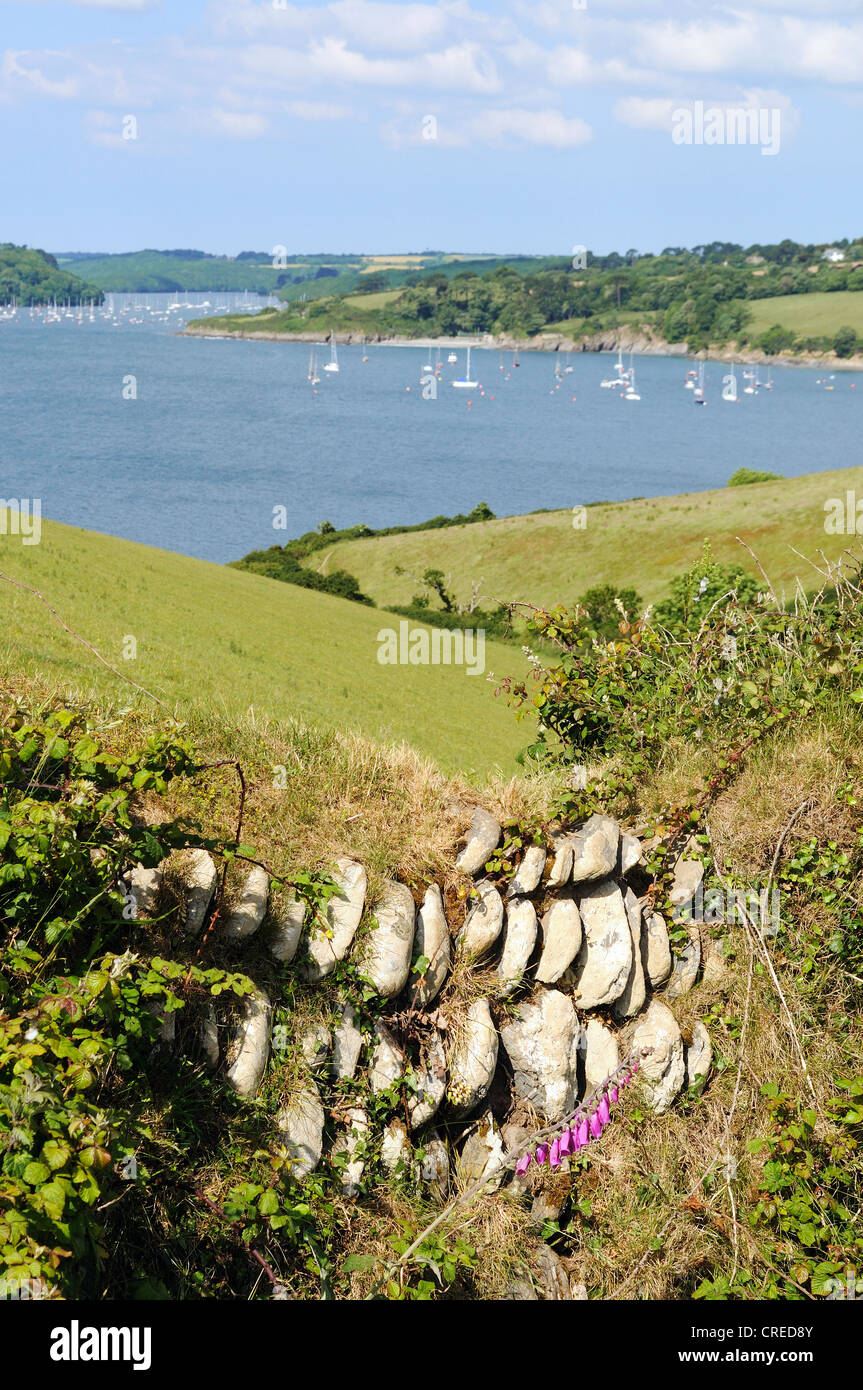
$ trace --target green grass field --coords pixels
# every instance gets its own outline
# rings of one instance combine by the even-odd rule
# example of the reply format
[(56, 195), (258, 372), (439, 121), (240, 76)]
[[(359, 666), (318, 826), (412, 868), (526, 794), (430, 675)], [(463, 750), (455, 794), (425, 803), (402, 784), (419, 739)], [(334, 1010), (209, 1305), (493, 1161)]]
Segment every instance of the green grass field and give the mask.
[[(486, 675), (468, 675), (464, 666), (384, 666), (377, 661), (379, 629), (398, 625), (399, 619), (350, 602), (266, 578), (55, 523), (43, 523), (41, 544), (25, 548), (18, 537), (0, 533), (0, 572), (40, 590), (70, 628), (93, 644), (106, 660), (165, 701), (177, 715), (217, 720), (222, 712), (237, 720), (253, 709), (256, 719), (318, 721), (383, 741), (406, 741), (447, 770), (484, 775), (498, 765), (507, 775), (517, 771), (513, 756), (528, 741), (529, 731), (494, 693), (487, 674), (521, 673), (524, 661), (517, 647), (486, 645)], [(125, 706), (141, 705), (143, 697), (99, 663), (87, 649), (67, 634), (34, 596), (0, 580), (0, 665), (54, 681), (64, 693), (108, 695)], [(123, 644), (128, 635), (137, 640), (137, 659), (124, 661)]]
[(803, 337), (833, 337), (840, 327), (847, 325), (854, 328), (859, 335), (863, 335), (863, 292), (838, 291), (785, 296), (746, 302), (752, 316), (746, 328), (752, 338), (777, 324)]
[(344, 301), (345, 305), (354, 308), (374, 310), (384, 307), (400, 297), (403, 292), (401, 288), (383, 291), (347, 296)]
[(482, 581), (482, 594), (500, 600), (522, 600), (545, 605), (574, 600), (590, 586), (605, 583), (634, 587), (648, 603), (664, 597), (670, 580), (700, 556), (703, 538), (709, 538), (716, 558), (754, 568), (750, 555), (734, 538), (738, 535), (752, 546), (774, 583), (793, 593), (796, 574), (808, 590), (818, 583), (818, 575), (791, 547), (819, 563), (818, 550), (837, 558), (849, 543), (848, 537), (824, 534), (824, 501), (854, 488), (863, 497), (863, 467), (812, 474), (777, 482), (587, 507), (585, 529), (574, 529), (570, 511), (511, 517), (459, 527), (342, 542), (312, 558), (324, 574), (341, 567), (356, 575), (362, 589), (380, 605), (408, 602), (419, 587), (408, 575), (397, 576), (396, 566), (416, 574), (431, 566), (450, 575), (457, 597), (468, 597), (472, 583)]

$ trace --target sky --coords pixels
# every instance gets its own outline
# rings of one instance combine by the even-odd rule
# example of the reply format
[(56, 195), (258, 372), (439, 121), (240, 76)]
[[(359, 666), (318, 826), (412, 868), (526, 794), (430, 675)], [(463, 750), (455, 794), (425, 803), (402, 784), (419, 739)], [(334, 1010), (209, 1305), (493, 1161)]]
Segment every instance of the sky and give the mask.
[(63, 252), (192, 247), (223, 254), (285, 246), (291, 252), (418, 252), (425, 249), (566, 255), (574, 248), (650, 251), (717, 240), (821, 242), (863, 236), (860, 141), (863, 110), (863, 0), (749, 0), (728, 4), (666, 0), (440, 0), (433, 2), (227, 0), (0, 0), (0, 239)]

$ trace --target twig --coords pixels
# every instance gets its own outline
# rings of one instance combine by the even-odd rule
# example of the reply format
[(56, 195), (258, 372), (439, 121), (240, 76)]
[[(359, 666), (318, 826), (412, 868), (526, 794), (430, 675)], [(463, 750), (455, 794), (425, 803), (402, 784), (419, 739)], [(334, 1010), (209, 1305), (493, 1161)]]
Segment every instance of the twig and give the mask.
[(778, 612), (782, 612), (783, 610), (776, 595), (774, 588), (761, 563), (749, 544), (738, 536), (734, 538), (750, 553), (767, 585), (767, 586)]

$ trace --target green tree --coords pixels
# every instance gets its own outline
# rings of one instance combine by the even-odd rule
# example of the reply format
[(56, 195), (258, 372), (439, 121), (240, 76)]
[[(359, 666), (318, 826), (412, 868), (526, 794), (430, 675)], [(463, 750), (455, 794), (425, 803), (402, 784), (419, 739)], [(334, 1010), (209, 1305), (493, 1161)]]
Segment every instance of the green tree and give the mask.
[(833, 350), (838, 357), (843, 358), (849, 357), (856, 351), (857, 343), (857, 335), (855, 329), (847, 325), (840, 328), (835, 335), (833, 341)]

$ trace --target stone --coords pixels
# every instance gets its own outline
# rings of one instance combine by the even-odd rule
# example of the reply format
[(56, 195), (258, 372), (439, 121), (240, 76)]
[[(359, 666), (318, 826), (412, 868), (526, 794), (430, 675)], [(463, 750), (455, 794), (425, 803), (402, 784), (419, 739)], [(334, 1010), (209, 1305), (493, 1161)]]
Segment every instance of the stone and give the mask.
[(300, 1050), (304, 1060), (311, 1071), (320, 1071), (326, 1063), (332, 1046), (332, 1035), (324, 1023), (318, 1023), (307, 1028), (300, 1039)]
[(542, 1243), (537, 1247), (536, 1256), (540, 1282), (544, 1292), (545, 1299), (549, 1301), (571, 1301), (569, 1279), (562, 1261), (549, 1244)]
[(570, 893), (556, 898), (542, 919), (543, 948), (536, 972), (537, 981), (547, 984), (554, 984), (561, 978), (577, 956), (582, 942), (582, 925), (576, 901)]
[(695, 1085), (700, 1077), (703, 1085), (709, 1077), (712, 1064), (712, 1044), (708, 1030), (701, 1020), (697, 1020), (692, 1027), (692, 1041), (684, 1050), (684, 1065), (685, 1069), (684, 1084), (686, 1088)]
[(217, 887), (218, 875), (215, 863), (211, 855), (204, 849), (196, 848), (189, 851), (184, 876), (186, 884), (185, 919), (183, 926), (184, 934), (190, 936), (197, 935), (202, 927)]
[(240, 942), (252, 936), (260, 927), (266, 912), (269, 893), (269, 875), (260, 865), (253, 865), (246, 879), (241, 897), (225, 918), (221, 932), (222, 939), (229, 942)]
[(513, 1082), (516, 1092), (550, 1122), (558, 1120), (574, 1108), (578, 1093), (577, 1065), (580, 1028), (575, 1010), (569, 998), (560, 991), (551, 989), (538, 992), (530, 1002), (522, 1006), (519, 1018), (508, 1021), (501, 1029), (501, 1039), (513, 1069)]
[(580, 894), (579, 909), (585, 935), (578, 956), (571, 970), (574, 999), (580, 1009), (590, 1009), (609, 1005), (619, 998), (625, 989), (631, 971), (633, 950), (631, 932), (622, 894), (614, 882), (607, 879)]
[(379, 994), (386, 998), (394, 997), (403, 989), (409, 977), (414, 934), (415, 906), (412, 895), (406, 886), (394, 880), (385, 883), (382, 895), (375, 908), (374, 920), (365, 939), (361, 942), (356, 961), (358, 970), (370, 980)]
[(460, 1116), (467, 1115), (484, 1099), (490, 1089), (497, 1061), (498, 1049), (498, 1034), (491, 1016), (488, 998), (480, 998), (473, 1003), (450, 1051), (448, 1058), (449, 1083), (447, 1087), (447, 1095), (455, 1113)]
[(499, 892), (489, 880), (483, 880), (476, 886), (480, 898), (468, 912), (457, 939), (457, 951), (462, 955), (475, 960), (487, 954), (499, 937), (504, 922), (504, 906)]
[(539, 1189), (533, 1199), (530, 1211), (532, 1219), (541, 1225), (548, 1222), (557, 1223), (570, 1193), (569, 1159), (564, 1158), (559, 1174), (551, 1172), (543, 1175)]
[(726, 937), (717, 939), (708, 935), (703, 943), (702, 962), (703, 969), (702, 978), (704, 984), (713, 986), (724, 985), (728, 978), (728, 957), (732, 949), (731, 939)]
[(390, 1031), (382, 1022), (378, 1021), (375, 1025), (375, 1040), (369, 1073), (369, 1079), (372, 1091), (375, 1095), (386, 1090), (404, 1075), (404, 1054)]
[(289, 899), (272, 926), (269, 936), (268, 945), (273, 956), (282, 963), (289, 963), (294, 959), (300, 942), (307, 906), (304, 900), (294, 897)]
[(422, 1149), (423, 1155), (419, 1169), (421, 1180), (431, 1186), (440, 1200), (445, 1201), (448, 1192), (450, 1175), (449, 1157), (445, 1145), (437, 1133), (432, 1130), (423, 1142)]
[(617, 1037), (599, 1019), (589, 1019), (586, 1025), (582, 1037), (585, 1067), (585, 1086), (587, 1092), (601, 1084), (617, 1069), (620, 1059)]
[(412, 1149), (406, 1125), (403, 1120), (395, 1118), (390, 1121), (384, 1132), (381, 1145), (381, 1161), (386, 1172), (392, 1176), (400, 1171), (404, 1174), (410, 1171)]
[(510, 1282), (503, 1296), (504, 1301), (540, 1301), (532, 1283), (526, 1278), (514, 1277)]
[(526, 895), (534, 892), (539, 885), (546, 862), (546, 849), (540, 845), (530, 845), (526, 850), (522, 861), (507, 890), (507, 898)]
[(668, 933), (665, 921), (661, 914), (657, 912), (645, 913), (645, 930), (642, 936), (642, 956), (645, 973), (652, 987), (657, 988), (667, 980), (672, 968), (671, 953)]
[(536, 912), (533, 904), (529, 899), (521, 898), (507, 904), (502, 952), (497, 971), (501, 982), (499, 992), (500, 997), (508, 997), (519, 987), (536, 943), (538, 928)]
[(370, 1126), (366, 1111), (359, 1106), (347, 1110), (346, 1121), (346, 1132), (338, 1136), (333, 1146), (333, 1153), (345, 1153), (348, 1161), (339, 1171), (339, 1180), (343, 1195), (349, 1198), (355, 1198), (359, 1193), (365, 1166), (365, 1156)]
[(641, 946), (642, 928), (642, 914), (641, 907), (632, 889), (627, 886), (624, 895), (624, 904), (629, 924), (632, 944), (632, 964), (626, 986), (618, 999), (614, 1002), (612, 1009), (616, 1019), (623, 1020), (633, 1017), (639, 1013), (645, 1004), (647, 992)]
[(610, 817), (594, 814), (572, 838), (573, 854), (572, 882), (579, 883), (600, 880), (613, 873), (617, 864), (620, 832), (616, 822)]
[(456, 866), (460, 871), (474, 876), (481, 871), (500, 841), (501, 827), (495, 818), (483, 808), (475, 807), (465, 846), (457, 858)]
[[(506, 1154), (521, 1153), (522, 1148), (531, 1137), (531, 1132), (524, 1126), (509, 1122), (501, 1126), (501, 1136)], [(530, 1172), (521, 1175), (515, 1174), (514, 1165), (509, 1168), (508, 1192), (514, 1197), (519, 1198), (530, 1192), (534, 1179)]]
[(696, 926), (688, 931), (689, 940), (682, 953), (674, 957), (671, 976), (663, 992), (666, 1000), (672, 1001), (689, 992), (695, 984), (701, 964), (701, 955), (700, 932)]
[(363, 1044), (363, 1036), (358, 1026), (356, 1012), (349, 1002), (344, 1006), (338, 1023), (333, 1031), (333, 1059), (332, 1064), (335, 1077), (339, 1080), (352, 1079), (355, 1074)]
[(253, 1097), (257, 1092), (265, 1071), (269, 1055), (271, 1027), (271, 1004), (263, 990), (258, 989), (255, 993), (245, 996), (243, 1002), (243, 1015), (230, 1050), (231, 1061), (226, 1074), (228, 1082), (239, 1095), (245, 1098)]
[(311, 982), (319, 981), (331, 973), (337, 962), (343, 959), (351, 946), (362, 915), (367, 887), (367, 875), (362, 865), (346, 857), (342, 857), (336, 860), (331, 876), (339, 890), (327, 902), (327, 932), (316, 924), (308, 934), (307, 944), (311, 960), (303, 969), (304, 978)]
[(685, 1074), (683, 1042), (678, 1024), (671, 1010), (659, 1000), (653, 999), (635, 1027), (631, 1042), (632, 1050), (650, 1046), (653, 1050), (650, 1055), (642, 1058), (638, 1075), (639, 1087), (644, 1103), (658, 1115), (667, 1111), (682, 1088)]
[(504, 1177), (503, 1161), (504, 1149), (500, 1133), (495, 1126), (492, 1112), (487, 1110), (469, 1135), (456, 1162), (456, 1171), (461, 1183), (466, 1186), (488, 1178), (488, 1190), (498, 1190)]
[(574, 851), (571, 838), (568, 837), (562, 841), (558, 845), (550, 874), (547, 883), (549, 889), (562, 886), (570, 880), (574, 858)]
[(207, 1070), (213, 1071), (217, 1068), (220, 1060), (220, 1052), (218, 1026), (215, 1010), (212, 1004), (208, 1004), (201, 1017), (199, 1029), (199, 1037), (201, 1050)]
[(704, 866), (700, 859), (685, 859), (681, 856), (677, 860), (673, 868), (673, 880), (669, 895), (670, 901), (677, 907), (685, 907), (690, 905), (703, 881), (704, 875)]
[(425, 1064), (414, 1072), (415, 1092), (409, 1097), (408, 1108), (411, 1129), (419, 1129), (435, 1115), (443, 1102), (447, 1086), (447, 1068), (445, 1051), (441, 1035), (436, 1031), (425, 1044)]
[(291, 1161), (291, 1176), (301, 1180), (309, 1175), (317, 1166), (321, 1157), (323, 1145), (324, 1113), (317, 1090), (313, 1082), (309, 1082), (278, 1112), (277, 1123), (288, 1156)]
[(633, 870), (640, 863), (642, 852), (642, 846), (638, 838), (625, 832), (621, 832), (618, 856), (617, 874), (622, 878)]
[(570, 1276), (570, 1292), (572, 1301), (588, 1301), (588, 1292), (585, 1284), (576, 1280), (574, 1276)]
[(161, 866), (146, 868), (139, 862), (122, 880), (123, 892), (133, 900), (130, 905), (132, 921), (150, 917), (155, 914), (158, 895), (163, 879), (163, 870)]
[(414, 959), (425, 957), (429, 962), (422, 975), (412, 973), (410, 985), (411, 1004), (418, 1008), (427, 1008), (437, 996), (449, 972), (451, 961), (451, 940), (440, 887), (436, 883), (429, 886), (416, 916), (414, 944)]

